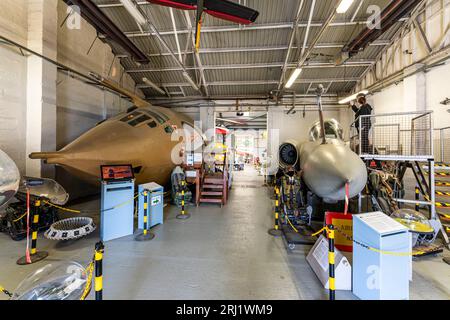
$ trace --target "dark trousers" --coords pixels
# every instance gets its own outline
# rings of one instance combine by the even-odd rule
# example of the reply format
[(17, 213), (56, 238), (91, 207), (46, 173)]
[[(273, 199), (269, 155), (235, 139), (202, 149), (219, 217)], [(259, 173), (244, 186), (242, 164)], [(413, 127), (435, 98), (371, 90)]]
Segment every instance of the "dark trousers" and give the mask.
[(371, 149), (369, 145), (369, 132), (371, 127), (365, 127), (363, 126), (360, 130), (359, 125), (357, 128), (358, 134), (360, 137), (361, 153), (366, 154), (370, 154), (372, 150)]

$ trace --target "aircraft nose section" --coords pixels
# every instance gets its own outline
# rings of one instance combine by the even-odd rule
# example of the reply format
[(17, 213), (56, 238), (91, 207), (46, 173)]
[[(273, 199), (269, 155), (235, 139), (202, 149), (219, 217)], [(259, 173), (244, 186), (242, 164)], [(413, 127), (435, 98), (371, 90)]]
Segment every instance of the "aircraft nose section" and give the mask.
[(332, 201), (339, 201), (345, 199), (345, 185), (349, 183), (349, 196), (354, 198), (364, 187), (367, 180), (367, 173), (365, 165), (360, 158), (344, 145), (339, 145), (325, 144), (317, 147), (304, 164), (304, 180), (307, 181), (308, 186), (314, 193), (323, 198)]

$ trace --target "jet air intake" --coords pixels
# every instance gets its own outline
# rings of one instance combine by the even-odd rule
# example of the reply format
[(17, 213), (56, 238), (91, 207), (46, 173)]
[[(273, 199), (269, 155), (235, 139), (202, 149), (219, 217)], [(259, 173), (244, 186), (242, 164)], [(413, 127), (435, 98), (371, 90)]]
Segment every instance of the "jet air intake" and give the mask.
[(284, 168), (293, 167), (297, 164), (299, 157), (297, 147), (297, 143), (296, 143), (292, 141), (289, 141), (282, 144), (279, 149), (279, 163), (281, 168)]

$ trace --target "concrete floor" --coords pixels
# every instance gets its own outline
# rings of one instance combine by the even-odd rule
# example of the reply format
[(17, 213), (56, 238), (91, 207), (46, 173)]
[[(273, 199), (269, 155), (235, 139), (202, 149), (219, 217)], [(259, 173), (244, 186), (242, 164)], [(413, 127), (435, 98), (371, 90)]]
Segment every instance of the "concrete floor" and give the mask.
[[(282, 239), (271, 238), (267, 233), (273, 222), (269, 192), (263, 185), (263, 180), (251, 167), (244, 171), (236, 173), (235, 180), (228, 205), (222, 209), (214, 205), (204, 205), (199, 208), (189, 207), (191, 219), (184, 221), (175, 220), (180, 210), (171, 205), (165, 209), (165, 224), (154, 229), (157, 238), (150, 242), (135, 242), (132, 237), (107, 242), (104, 265), (104, 298), (109, 299), (327, 299), (327, 294), (304, 258), (311, 247), (298, 245), (294, 251), (287, 249)], [(72, 260), (87, 265), (98, 237), (98, 232), (76, 242), (58, 243), (44, 239), (40, 236), (38, 248), (49, 252), (50, 256), (45, 261), (29, 266), (18, 267), (15, 262), (24, 252), (25, 242), (14, 242), (6, 235), (0, 233), (0, 264), (2, 268), (0, 284), (12, 291), (26, 275), (48, 263), (57, 261)], [(423, 258), (413, 263), (414, 274), (411, 286), (411, 299), (450, 299), (450, 266), (443, 263), (441, 256)], [(97, 209), (100, 203), (96, 200), (75, 207), (79, 209)], [(351, 292), (337, 292), (337, 299), (356, 299)]]

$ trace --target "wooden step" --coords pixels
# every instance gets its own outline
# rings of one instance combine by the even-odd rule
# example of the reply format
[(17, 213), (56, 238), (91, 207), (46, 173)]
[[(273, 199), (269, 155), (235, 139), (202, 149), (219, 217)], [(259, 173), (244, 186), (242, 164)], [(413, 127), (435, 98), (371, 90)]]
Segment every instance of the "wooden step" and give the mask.
[(223, 189), (223, 185), (221, 184), (222, 185), (212, 184), (204, 184), (203, 187), (203, 189)]
[(201, 203), (218, 203), (222, 204), (222, 199), (220, 198), (205, 198), (201, 197), (200, 200)]
[(222, 191), (203, 191), (202, 190), (201, 195), (206, 196), (218, 196), (222, 197), (223, 193)]
[(204, 181), (204, 183), (209, 184), (222, 185), (223, 183), (223, 179), (215, 178), (205, 178)]

